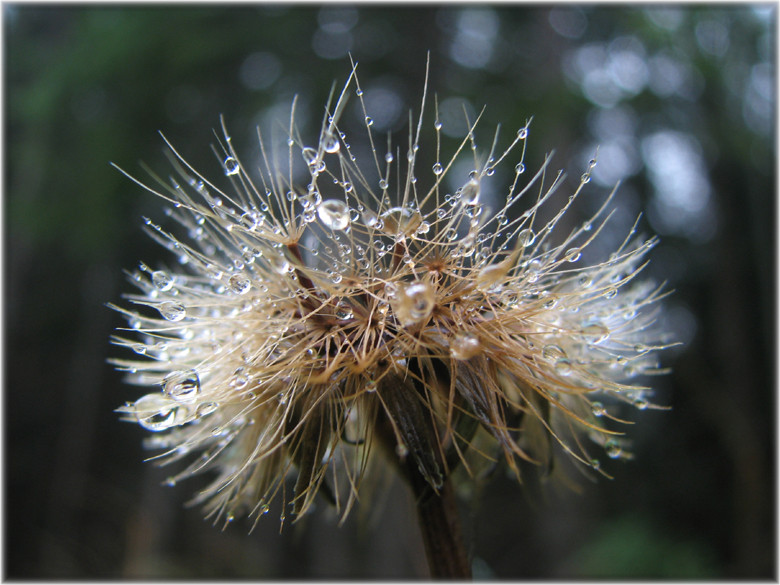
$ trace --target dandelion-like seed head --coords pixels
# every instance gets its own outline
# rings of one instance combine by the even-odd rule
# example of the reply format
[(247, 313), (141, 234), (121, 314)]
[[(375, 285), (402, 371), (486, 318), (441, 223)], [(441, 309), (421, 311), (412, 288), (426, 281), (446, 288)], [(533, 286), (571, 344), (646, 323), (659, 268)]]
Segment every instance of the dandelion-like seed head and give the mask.
[[(212, 479), (193, 501), (204, 504), (215, 522), (243, 515), (261, 518), (276, 499), (296, 517), (308, 511), (318, 493), (332, 501), (346, 518), (376, 460), (396, 462), (416, 472), (435, 492), (457, 466), (474, 475), (478, 460), (502, 462), (519, 475), (519, 461), (548, 466), (555, 451), (565, 452), (583, 468), (602, 472), (598, 457), (628, 458), (618, 418), (619, 403), (653, 409), (649, 388), (637, 382), (661, 371), (655, 353), (669, 342), (655, 324), (664, 286), (638, 278), (656, 239), (639, 237), (636, 223), (609, 257), (586, 266), (582, 254), (607, 228), (613, 191), (592, 218), (563, 234), (554, 229), (590, 179), (594, 157), (567, 203), (550, 213), (551, 197), (564, 183), (562, 172), (549, 179), (550, 156), (534, 174), (523, 163), (530, 120), (501, 146), (498, 130), (488, 153), (477, 149), (474, 120), (453, 153), (442, 156), (441, 123), (425, 124), (426, 96), (404, 144), (380, 148), (354, 71), (326, 109), (318, 140), (307, 143), (296, 130), (294, 102), (285, 152), (268, 152), (260, 135), (261, 160), (243, 161), (224, 127), (215, 149), (226, 175), (213, 182), (193, 169), (169, 143), (176, 175), (148, 189), (169, 202), (168, 213), (181, 237), (146, 219), (147, 233), (173, 253), (176, 268), (154, 269), (144, 264), (128, 275), (140, 293), (126, 296), (131, 308), (119, 308), (130, 324), (112, 339), (138, 355), (113, 361), (134, 383), (154, 389), (118, 411), (154, 434), (147, 441), (161, 463), (183, 462), (169, 484), (203, 472)], [(360, 163), (339, 123), (346, 104), (356, 94), (371, 155)], [(499, 166), (510, 170), (498, 210), (491, 210), (482, 194)], [(424, 135), (436, 153), (432, 168), (417, 167)], [(462, 177), (455, 176), (462, 160), (473, 160), (473, 171)], [(300, 166), (307, 180), (297, 180)]]

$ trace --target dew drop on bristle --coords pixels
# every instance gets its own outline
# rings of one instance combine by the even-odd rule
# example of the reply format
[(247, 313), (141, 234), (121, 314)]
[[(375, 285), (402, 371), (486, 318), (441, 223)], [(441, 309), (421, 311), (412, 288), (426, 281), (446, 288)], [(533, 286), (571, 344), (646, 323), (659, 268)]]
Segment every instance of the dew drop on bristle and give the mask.
[(155, 287), (159, 290), (164, 292), (170, 290), (173, 285), (173, 278), (165, 271), (160, 270), (152, 273), (152, 281)]
[(434, 174), (438, 176), (442, 174), (443, 170), (442, 164), (438, 162), (433, 165), (432, 169)]
[(200, 381), (197, 371), (192, 370), (187, 371), (175, 371), (170, 373), (163, 381), (163, 392), (175, 401), (187, 403), (195, 401), (201, 390)]
[(145, 395), (134, 403), (133, 407), (134, 413), (139, 424), (146, 429), (155, 432), (166, 430), (169, 428), (186, 422), (189, 413), (188, 410), (169, 398), (159, 393)]
[(329, 135), (324, 138), (323, 146), (324, 152), (332, 154), (337, 153), (340, 149), (340, 142), (335, 136)]
[(158, 306), (158, 310), (164, 319), (175, 322), (180, 321), (186, 317), (186, 310), (181, 303), (171, 301), (167, 301), (162, 303)]
[(244, 294), (248, 292), (251, 287), (251, 283), (250, 279), (246, 276), (242, 274), (234, 274), (229, 278), (228, 283), (228, 287), (233, 293), (238, 294)]
[(480, 195), (480, 184), (476, 179), (472, 178), (461, 188), (460, 197), (464, 205), (475, 205), (478, 203)]
[(617, 441), (612, 440), (608, 440), (604, 446), (607, 454), (610, 458), (615, 459), (619, 458), (622, 453), (622, 449)]
[(317, 208), (318, 215), (322, 223), (327, 227), (333, 230), (343, 230), (347, 228), (350, 222), (349, 210), (345, 202), (340, 200), (330, 199), (322, 202)]
[(218, 403), (211, 401), (205, 402), (199, 404), (196, 410), (196, 415), (199, 417), (204, 417), (209, 415), (215, 412), (218, 408)]
[(527, 247), (532, 246), (534, 242), (536, 237), (532, 229), (527, 228), (519, 232), (518, 237), (518, 243), (523, 247)]
[(566, 358), (559, 358), (555, 363), (554, 368), (557, 373), (562, 376), (569, 376), (572, 372), (572, 365), (570, 360)]
[(397, 291), (391, 299), (393, 310), (396, 316), (403, 326), (410, 326), (420, 322), (428, 318), (432, 312), (435, 305), (435, 291), (432, 285), (426, 282), (420, 282), (418, 281), (407, 285)]
[(422, 217), (419, 211), (405, 207), (394, 207), (384, 212), (381, 216), (383, 223), (383, 231), (389, 235), (398, 236), (402, 235), (407, 236), (415, 233), (422, 223)]
[(554, 344), (550, 344), (544, 346), (542, 350), (542, 357), (547, 360), (554, 361), (567, 357), (566, 352), (559, 346)]
[(585, 339), (587, 343), (594, 344), (598, 344), (608, 339), (610, 333), (609, 329), (604, 326), (597, 323), (592, 323), (584, 326), (581, 330), (581, 334)]
[(482, 350), (482, 346), (480, 340), (475, 334), (468, 332), (457, 332), (450, 340), (450, 353), (452, 357), (458, 360), (467, 360), (479, 354)]
[(240, 166), (237, 160), (233, 156), (228, 156), (223, 162), (224, 171), (227, 176), (230, 176), (238, 174), (240, 170)]

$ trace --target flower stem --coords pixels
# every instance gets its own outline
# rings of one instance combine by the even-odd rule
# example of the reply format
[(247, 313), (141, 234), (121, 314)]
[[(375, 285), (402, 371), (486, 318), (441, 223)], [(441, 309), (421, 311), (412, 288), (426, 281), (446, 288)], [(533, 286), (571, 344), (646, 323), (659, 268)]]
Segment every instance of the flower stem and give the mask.
[(436, 494), (412, 463), (409, 467), (409, 479), (415, 499), (419, 523), (426, 551), (431, 577), (435, 579), (452, 579), (467, 580), (472, 578), (471, 569), (461, 532), (455, 495), (450, 480), (446, 478)]

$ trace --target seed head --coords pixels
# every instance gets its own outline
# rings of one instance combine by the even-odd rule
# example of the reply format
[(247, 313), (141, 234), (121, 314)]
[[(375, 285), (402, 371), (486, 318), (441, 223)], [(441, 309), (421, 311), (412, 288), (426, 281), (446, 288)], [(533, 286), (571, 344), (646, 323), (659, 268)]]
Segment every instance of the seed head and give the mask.
[[(660, 372), (655, 354), (668, 344), (655, 324), (663, 286), (637, 278), (656, 239), (638, 237), (635, 224), (609, 257), (586, 264), (582, 259), (592, 242), (609, 228), (611, 193), (593, 217), (562, 235), (554, 229), (590, 179), (594, 158), (567, 203), (550, 211), (552, 195), (565, 183), (562, 172), (548, 181), (550, 158), (527, 180), (524, 156), (530, 120), (500, 149), (497, 131), (491, 151), (479, 154), (473, 120), (455, 151), (443, 158), (440, 121), (431, 124), (430, 148), (436, 161), (431, 168), (418, 168), (427, 95), (405, 145), (381, 153), (354, 69), (339, 96), (328, 103), (317, 142), (304, 141), (296, 127), (294, 101), (284, 157), (269, 151), (260, 135), (261, 161), (240, 159), (225, 128), (216, 148), (225, 176), (212, 182), (192, 168), (169, 143), (176, 175), (148, 189), (168, 201), (180, 236), (146, 220), (148, 234), (174, 254), (176, 268), (153, 269), (143, 264), (129, 277), (141, 292), (127, 297), (133, 309), (114, 307), (128, 318), (129, 327), (112, 340), (139, 355), (113, 361), (136, 384), (152, 387), (152, 392), (117, 410), (154, 434), (147, 442), (163, 463), (188, 462), (168, 483), (206, 472), (212, 481), (196, 498), (218, 522), (246, 514), (259, 519), (276, 498), (297, 517), (309, 510), (318, 492), (333, 502), (345, 518), (376, 461), (406, 462), (417, 469), (434, 491), (459, 464), (471, 473), (476, 459), (501, 460), (519, 475), (519, 460), (549, 466), (556, 451), (565, 452), (584, 468), (602, 472), (597, 456), (628, 457), (617, 422), (619, 402), (650, 409), (650, 390), (636, 381)], [(360, 163), (339, 123), (350, 95), (356, 93), (363, 116), (368, 159)], [(498, 168), (510, 170), (497, 211), (490, 210), (486, 195)], [(463, 161), (474, 160), (472, 171), (458, 177)]]

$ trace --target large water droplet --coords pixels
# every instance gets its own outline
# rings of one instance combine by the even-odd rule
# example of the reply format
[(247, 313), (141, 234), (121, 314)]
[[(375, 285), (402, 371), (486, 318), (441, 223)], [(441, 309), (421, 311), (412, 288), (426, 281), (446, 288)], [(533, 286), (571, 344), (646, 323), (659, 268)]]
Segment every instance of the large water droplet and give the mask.
[(158, 432), (183, 423), (187, 421), (189, 417), (189, 412), (186, 408), (167, 397), (158, 393), (144, 396), (135, 402), (133, 406), (135, 416), (139, 424), (146, 429), (151, 431)]
[(581, 249), (576, 247), (568, 249), (564, 255), (564, 259), (569, 262), (575, 262), (580, 259), (581, 255)]
[(287, 274), (291, 269), (291, 265), (283, 254), (270, 254), (268, 258), (269, 263), (272, 269), (275, 272), (279, 274)]
[(534, 242), (536, 236), (531, 228), (527, 228), (520, 231), (518, 235), (518, 244), (524, 247), (530, 247)]
[(237, 294), (245, 294), (250, 290), (251, 286), (251, 282), (249, 278), (243, 274), (234, 274), (229, 278), (228, 282), (228, 286), (231, 291)]
[(163, 392), (171, 398), (179, 402), (189, 403), (194, 401), (199, 394), (201, 389), (199, 376), (195, 370), (170, 372), (163, 381)]
[(333, 230), (343, 230), (347, 228), (350, 222), (349, 209), (344, 201), (333, 199), (323, 201), (318, 207), (317, 211), (319, 218), (325, 226)]
[(622, 453), (622, 449), (618, 442), (611, 439), (606, 442), (604, 446), (607, 454), (610, 458), (615, 459), (619, 458)]
[(180, 321), (186, 317), (186, 310), (181, 303), (171, 301), (167, 301), (162, 303), (157, 307), (164, 319), (171, 321)]
[(442, 164), (438, 162), (433, 165), (432, 169), (434, 174), (438, 176), (442, 174), (443, 170)]
[(435, 305), (435, 291), (432, 285), (426, 282), (414, 282), (399, 289), (391, 300), (394, 313), (403, 326), (410, 326), (420, 322), (428, 318), (432, 312)]
[(384, 212), (381, 216), (383, 223), (383, 231), (388, 234), (395, 236), (402, 235), (407, 236), (413, 234), (422, 223), (422, 217), (419, 211), (405, 207), (393, 207)]
[(572, 370), (572, 366), (571, 361), (567, 358), (561, 358), (556, 361), (554, 367), (557, 373), (562, 376), (567, 376), (571, 374)]
[(229, 176), (238, 174), (240, 170), (240, 166), (237, 160), (231, 156), (227, 156), (223, 162), (225, 174)]
[(475, 281), (477, 289), (483, 292), (499, 292), (503, 287), (503, 280), (508, 272), (509, 267), (502, 263), (485, 266), (479, 270)]
[(591, 344), (597, 344), (603, 342), (608, 338), (610, 333), (609, 329), (602, 325), (595, 323), (584, 325), (580, 332), (587, 342)]
[(324, 151), (331, 154), (336, 153), (340, 150), (340, 142), (335, 136), (331, 135), (327, 135), (324, 140), (323, 145)]
[(600, 402), (595, 401), (591, 405), (592, 412), (594, 416), (599, 417), (603, 416), (607, 413), (604, 405)]
[(474, 177), (461, 188), (460, 197), (464, 205), (475, 205), (478, 203), (480, 195), (480, 184)]
[(204, 417), (215, 412), (218, 408), (218, 403), (211, 401), (205, 402), (199, 404), (196, 410), (196, 415), (199, 417)]
[(171, 289), (173, 285), (173, 278), (165, 271), (160, 270), (152, 273), (152, 281), (156, 288), (161, 291), (167, 291)]
[(479, 338), (474, 334), (470, 332), (457, 332), (450, 340), (450, 353), (452, 357), (458, 360), (467, 360), (477, 355), (481, 352), (482, 348)]
[(554, 361), (567, 357), (567, 355), (563, 349), (559, 346), (554, 344), (550, 344), (544, 346), (542, 350), (542, 357), (547, 360)]
[(307, 165), (312, 166), (316, 166), (317, 162), (317, 153), (316, 149), (309, 147), (304, 147), (301, 152), (303, 158)]

